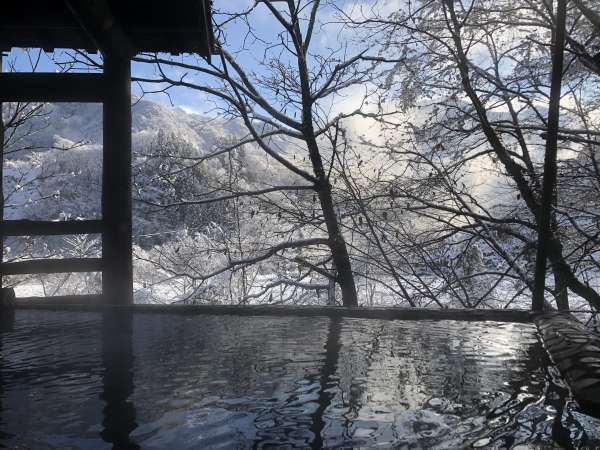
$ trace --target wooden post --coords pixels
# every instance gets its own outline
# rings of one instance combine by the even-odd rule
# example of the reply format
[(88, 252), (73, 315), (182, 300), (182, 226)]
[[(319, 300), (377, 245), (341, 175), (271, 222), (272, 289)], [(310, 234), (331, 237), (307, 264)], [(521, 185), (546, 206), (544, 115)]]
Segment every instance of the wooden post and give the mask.
[[(4, 155), (4, 146), (5, 134), (3, 114), (3, 104), (0, 99), (0, 230), (2, 229), (2, 225), (4, 218), (4, 196), (3, 187), (4, 173), (3, 169)], [(4, 252), (4, 234), (0, 232), (0, 265), (2, 264)], [(2, 50), (0, 50), (0, 75), (3, 70), (3, 60), (4, 54)], [(2, 293), (3, 283), (3, 273), (0, 269), (0, 293)], [(0, 297), (0, 303), (2, 300)]]
[(552, 233), (553, 198), (555, 193), (557, 174), (557, 147), (560, 107), (561, 87), (563, 66), (566, 16), (566, 0), (558, 0), (556, 27), (553, 37), (553, 50), (551, 84), (544, 166), (544, 173), (541, 205), (538, 217), (538, 237), (532, 310), (537, 311), (542, 311), (544, 307), (544, 300), (547, 254), (546, 249)]
[(131, 137), (131, 66), (129, 58), (108, 53), (104, 57), (104, 73), (107, 92), (103, 107), (103, 168), (102, 191), (102, 216), (104, 224), (102, 243), (103, 272), (102, 279), (103, 300), (107, 304), (133, 304), (132, 241), (131, 164), (132, 160)]
[(104, 74), (94, 73), (51, 73), (35, 72), (29, 73), (16, 72), (12, 73), (0, 73), (0, 101), (25, 103), (30, 102), (104, 102)]

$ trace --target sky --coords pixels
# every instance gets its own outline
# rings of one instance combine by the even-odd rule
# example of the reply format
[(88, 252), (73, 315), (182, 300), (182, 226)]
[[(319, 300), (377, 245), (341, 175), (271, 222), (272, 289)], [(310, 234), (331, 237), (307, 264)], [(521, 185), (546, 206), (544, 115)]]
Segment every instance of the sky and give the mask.
[[(282, 29), (265, 5), (259, 3), (249, 17), (256, 34), (255, 40), (248, 36), (246, 25), (240, 20), (229, 22), (225, 27), (227, 43), (226, 48), (234, 50), (245, 45), (246, 51), (235, 53), (239, 63), (249, 72), (260, 71), (260, 64), (265, 56), (265, 50), (268, 46), (263, 43), (276, 41)], [(57, 50), (53, 53), (49, 54), (37, 49), (30, 50), (28, 55), (21, 49), (13, 49), (5, 60), (5, 66), (10, 63), (18, 71), (31, 71), (32, 64), (36, 64), (36, 71), (51, 72), (60, 70), (54, 61), (64, 61), (69, 59), (67, 50)], [(317, 28), (311, 46), (317, 52), (325, 51), (329, 48), (340, 45), (340, 41), (344, 40), (343, 32), (337, 24), (328, 24), (335, 14), (334, 8), (327, 5), (328, 1), (323, 1), (319, 19), (321, 23)], [(164, 103), (170, 103), (180, 107), (189, 112), (207, 112), (213, 106), (207, 95), (187, 89), (172, 89), (168, 97), (163, 94), (147, 94), (148, 99)], [(355, 11), (363, 7), (371, 7), (373, 3), (377, 3), (377, 8), (384, 12), (392, 11), (404, 0), (365, 0), (361, 1), (347, 0), (335, 0), (330, 3), (347, 11)], [(254, 0), (214, 0), (213, 7), (215, 20), (219, 23), (223, 22), (230, 13), (247, 10), (254, 4)], [(148, 78), (156, 76), (156, 68), (147, 64), (132, 63), (132, 75)], [(178, 56), (166, 56), (185, 63), (204, 64), (198, 56), (186, 54)], [(134, 83), (132, 90), (133, 95), (139, 96), (143, 93), (139, 85)], [(275, 3), (279, 9), (288, 7), (284, 3)], [(171, 72), (175, 76), (181, 76), (179, 72)], [(92, 56), (98, 59), (98, 54)]]
[[(58, 49), (51, 53), (44, 52), (40, 49), (30, 49), (26, 50), (14, 48), (4, 59), (4, 69), (8, 65), (13, 66), (13, 70), (26, 72), (30, 72), (35, 65), (35, 72), (54, 72), (62, 70), (54, 61), (65, 61), (69, 59), (70, 50)], [(170, 103), (191, 111), (197, 112), (203, 109), (201, 103), (204, 99), (198, 98), (189, 92), (177, 91), (172, 92), (169, 99), (164, 95), (148, 95), (149, 99), (163, 103)], [(246, 0), (236, 0), (232, 1), (222, 0), (216, 0), (213, 7), (215, 10), (225, 7), (227, 12), (237, 9), (245, 9), (253, 2)], [(155, 69), (150, 65), (132, 62), (132, 75), (149, 78), (155, 76)], [(196, 55), (185, 54), (177, 57), (167, 56), (186, 63), (196, 63), (199, 59)], [(228, 27), (232, 36), (239, 35), (243, 32), (242, 28), (237, 22)], [(274, 24), (262, 19), (261, 27), (267, 32), (273, 32)], [(132, 88), (133, 95), (139, 96), (142, 92), (139, 85), (133, 83)], [(99, 54), (90, 54), (95, 59), (99, 59)], [(264, 14), (256, 14), (257, 18), (264, 17)], [(262, 10), (265, 6), (259, 6)]]
[[(258, 75), (267, 75), (264, 62), (270, 59), (284, 63), (293, 57), (287, 52), (281, 52), (281, 46), (273, 46), (280, 38), (283, 28), (265, 5), (258, 3), (249, 17), (253, 32), (252, 37), (248, 33), (248, 27), (243, 20), (229, 21), (225, 27), (225, 49), (232, 53), (247, 73)], [(355, 16), (360, 14), (361, 8), (368, 11), (374, 7), (381, 15), (386, 15), (400, 8), (407, 0), (322, 0), (311, 44), (312, 54), (331, 55), (332, 51), (341, 60), (352, 56), (366, 48), (366, 44), (358, 39), (356, 31), (341, 26), (338, 19), (340, 8), (346, 14)], [(163, 93), (144, 94), (144, 99), (178, 107), (189, 113), (196, 113), (211, 117), (221, 116), (223, 103), (218, 103), (216, 97), (193, 89), (175, 88), (169, 90), (168, 96)], [(337, 115), (350, 113), (359, 109), (366, 111), (376, 107), (376, 102), (364, 103), (366, 93), (375, 90), (377, 86), (364, 83), (347, 88), (340, 94), (332, 95), (319, 103), (324, 123)], [(8, 59), (15, 64), (15, 70), (31, 72), (32, 60), (37, 66), (37, 71), (49, 72), (60, 70), (54, 61), (68, 61), (69, 50), (57, 50), (51, 55), (35, 49), (28, 56), (22, 49), (13, 49)], [(354, 116), (343, 120), (348, 138), (358, 145), (360, 139), (366, 138), (373, 142), (382, 143), (385, 138), (380, 124), (363, 116)], [(220, 23), (227, 19), (229, 14), (247, 10), (254, 5), (254, 0), (215, 0), (213, 4), (215, 22)], [(132, 62), (132, 75), (144, 78), (155, 78), (158, 70), (154, 65)], [(192, 73), (185, 74), (181, 69), (171, 69), (168, 74), (176, 80), (184, 75), (196, 84), (215, 83), (214, 79)], [(183, 55), (176, 56), (163, 55), (167, 58), (188, 64), (197, 64), (207, 68), (206, 62), (197, 55)], [(274, 107), (282, 111), (290, 117), (300, 117), (299, 112), (281, 103), (274, 103)], [(138, 98), (143, 92), (139, 84), (133, 83), (132, 94)], [(273, 91), (265, 90), (264, 95), (271, 99), (281, 99)], [(313, 57), (311, 61), (315, 70), (320, 69), (319, 60)], [(305, 5), (310, 5), (313, 0), (299, 0)], [(278, 8), (287, 8), (286, 3), (276, 3)], [(152, 84), (145, 87), (156, 90), (158, 85)], [(305, 15), (310, 14), (310, 8), (306, 8)], [(91, 55), (99, 60), (101, 55)], [(222, 43), (224, 37), (218, 36)], [(377, 51), (369, 48), (369, 52)]]

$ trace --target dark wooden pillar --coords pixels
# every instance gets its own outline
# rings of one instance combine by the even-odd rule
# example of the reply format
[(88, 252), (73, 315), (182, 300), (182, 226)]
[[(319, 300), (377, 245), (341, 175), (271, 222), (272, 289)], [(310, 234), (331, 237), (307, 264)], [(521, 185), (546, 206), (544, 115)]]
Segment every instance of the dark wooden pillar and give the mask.
[[(3, 103), (0, 98), (0, 226), (2, 225), (4, 218), (4, 196), (3, 187), (4, 173), (3, 169), (4, 155), (5, 128), (3, 114)], [(4, 234), (0, 232), (0, 267), (2, 266), (4, 251)], [(0, 75), (3, 70), (3, 63), (4, 53), (0, 48)], [(0, 268), (0, 295), (1, 295), (3, 286), (3, 279), (4, 273)], [(0, 297), (0, 303), (3, 301)]]
[(102, 277), (103, 301), (110, 304), (133, 304), (132, 240), (131, 164), (132, 160), (131, 135), (131, 66), (129, 58), (109, 54), (104, 56), (104, 71), (106, 91), (103, 107), (103, 168), (102, 191), (102, 213), (104, 225), (102, 240), (103, 273)]

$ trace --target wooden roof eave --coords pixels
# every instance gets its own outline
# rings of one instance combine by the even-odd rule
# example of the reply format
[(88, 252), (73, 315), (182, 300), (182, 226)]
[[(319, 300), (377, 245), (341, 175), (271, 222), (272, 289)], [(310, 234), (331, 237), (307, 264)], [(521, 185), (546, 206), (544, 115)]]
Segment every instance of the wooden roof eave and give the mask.
[(91, 2), (84, 0), (64, 0), (75, 18), (104, 56), (110, 55), (129, 59), (137, 52), (133, 44), (130, 39), (118, 23), (105, 0), (98, 0)]
[(194, 53), (206, 58), (215, 53), (210, 0), (172, 0), (167, 4), (159, 0), (86, 0), (3, 0), (3, 10), (0, 16), (0, 50), (9, 50), (13, 48), (41, 48), (48, 51), (58, 48), (79, 49), (94, 53), (98, 51), (128, 54), (134, 52), (160, 52), (175, 54)]

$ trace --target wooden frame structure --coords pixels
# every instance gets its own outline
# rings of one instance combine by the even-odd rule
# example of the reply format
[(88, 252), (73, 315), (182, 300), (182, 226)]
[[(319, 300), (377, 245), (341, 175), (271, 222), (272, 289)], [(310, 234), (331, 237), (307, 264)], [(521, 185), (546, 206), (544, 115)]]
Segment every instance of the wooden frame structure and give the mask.
[[(100, 51), (104, 61), (103, 73), (4, 73), (0, 73), (0, 105), (4, 102), (94, 102), (103, 104), (102, 220), (50, 222), (38, 221), (5, 221), (0, 213), (0, 236), (31, 236), (101, 233), (102, 237), (102, 258), (44, 259), (0, 264), (0, 276), (18, 274), (102, 271), (102, 301), (107, 304), (133, 304), (131, 176), (131, 58), (138, 52), (194, 53), (210, 58), (213, 42), (210, 0), (172, 0), (168, 3), (156, 0), (60, 0), (49, 2), (45, 0), (6, 0), (0, 18), (0, 52), (15, 47), (34, 47), (49, 50), (56, 48), (81, 49), (94, 52)], [(3, 124), (0, 124), (1, 145)]]

